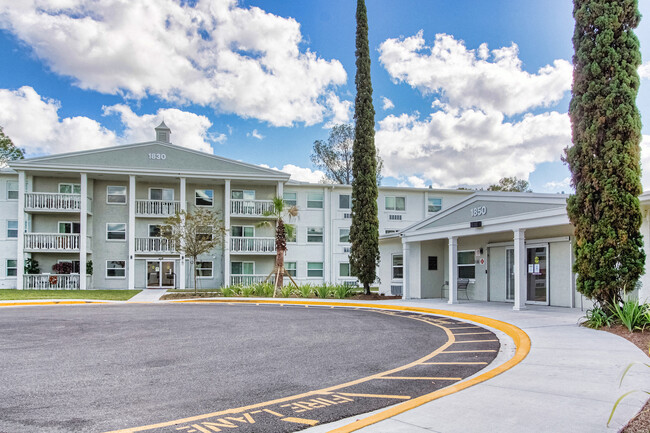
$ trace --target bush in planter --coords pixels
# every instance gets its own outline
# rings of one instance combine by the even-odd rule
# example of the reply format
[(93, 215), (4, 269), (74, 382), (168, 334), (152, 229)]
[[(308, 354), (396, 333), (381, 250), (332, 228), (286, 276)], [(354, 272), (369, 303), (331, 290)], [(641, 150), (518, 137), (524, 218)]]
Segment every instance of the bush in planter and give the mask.
[(73, 269), (73, 266), (71, 262), (61, 262), (54, 264), (52, 267), (52, 271), (58, 274), (71, 274)]
[(86, 274), (89, 275), (93, 275), (93, 264), (92, 260), (88, 260), (86, 264)]
[(25, 259), (24, 272), (26, 274), (40, 274), (40, 269), (39, 264), (37, 260), (30, 258)]

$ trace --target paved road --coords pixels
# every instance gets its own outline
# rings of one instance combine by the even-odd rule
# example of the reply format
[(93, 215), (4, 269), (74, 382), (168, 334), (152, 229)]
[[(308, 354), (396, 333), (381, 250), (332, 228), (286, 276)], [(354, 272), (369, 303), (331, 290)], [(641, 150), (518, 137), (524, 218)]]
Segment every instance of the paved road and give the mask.
[[(369, 310), (321, 307), (199, 304), (99, 305), (2, 308), (0, 319), (0, 432), (100, 432), (149, 426), (139, 431), (172, 432), (270, 432), (293, 431), (383, 407), (444, 387), (482, 368), (495, 357), (499, 342), (449, 344), (449, 334), (458, 341), (495, 340), (494, 334), (461, 322), (409, 314), (387, 314)], [(446, 351), (420, 364), (379, 377), (372, 376), (416, 361), (442, 347)]]

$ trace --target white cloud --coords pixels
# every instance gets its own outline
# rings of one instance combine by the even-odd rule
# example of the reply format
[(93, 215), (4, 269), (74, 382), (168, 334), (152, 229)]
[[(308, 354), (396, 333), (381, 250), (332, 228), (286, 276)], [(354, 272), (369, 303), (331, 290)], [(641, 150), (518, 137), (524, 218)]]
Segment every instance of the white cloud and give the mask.
[(438, 94), (453, 108), (478, 108), (484, 111), (498, 111), (508, 115), (523, 113), (533, 108), (550, 106), (563, 98), (566, 91), (570, 90), (572, 75), (572, 65), (566, 60), (555, 60), (553, 64), (541, 68), (534, 74), (524, 71), (518, 55), (518, 46), (514, 43), (509, 47), (488, 50), (487, 44), (482, 44), (478, 50), (468, 50), (462, 41), (457, 40), (451, 35), (437, 34), (433, 46), (426, 46), (421, 30), (417, 35), (401, 39), (388, 39), (380, 45), (380, 61), (394, 80), (405, 82), (426, 94)]
[(266, 164), (260, 164), (261, 167), (270, 168), (281, 171), (287, 173), (291, 174), (291, 179), (297, 181), (315, 183), (320, 183), (325, 177), (325, 173), (319, 170), (312, 170), (309, 168), (300, 167), (292, 164), (286, 164), (280, 169), (276, 167), (271, 167)]
[(337, 125), (350, 123), (352, 116), (353, 102), (346, 100), (341, 101), (338, 96), (331, 92), (329, 92), (326, 103), (329, 108), (332, 115), (331, 119), (324, 125), (324, 128), (329, 129)]
[(638, 72), (641, 79), (645, 78), (650, 79), (650, 62), (646, 62), (639, 67)]
[(386, 97), (382, 97), (383, 109), (383, 110), (387, 110), (391, 109), (395, 107), (393, 102), (388, 98)]
[(550, 181), (544, 184), (544, 192), (562, 192), (569, 193), (572, 191), (571, 184), (571, 177), (567, 177), (559, 181)]
[(213, 106), (216, 110), (259, 119), (276, 126), (289, 126), (300, 121), (310, 125), (320, 122), (329, 115), (340, 116), (330, 97), (332, 87), (346, 83), (347, 75), (339, 60), (324, 60), (308, 49), (300, 49), (303, 42), (299, 23), (293, 19), (276, 16), (256, 7), (242, 8), (237, 0), (201, 0), (183, 3), (176, 0), (108, 0), (91, 2), (82, 0), (0, 0), (0, 27), (8, 30), (32, 48), (36, 56), (42, 60), (57, 74), (73, 77), (79, 87), (138, 99), (151, 95), (170, 101)]
[(249, 132), (245, 135), (248, 137), (252, 137), (257, 139), (260, 140), (264, 139), (265, 137), (256, 130), (258, 129), (255, 129), (251, 132)]
[(416, 176), (408, 176), (405, 180), (401, 180), (398, 184), (397, 186), (402, 187), (406, 187), (425, 188), (426, 186), (426, 181), (420, 177)]

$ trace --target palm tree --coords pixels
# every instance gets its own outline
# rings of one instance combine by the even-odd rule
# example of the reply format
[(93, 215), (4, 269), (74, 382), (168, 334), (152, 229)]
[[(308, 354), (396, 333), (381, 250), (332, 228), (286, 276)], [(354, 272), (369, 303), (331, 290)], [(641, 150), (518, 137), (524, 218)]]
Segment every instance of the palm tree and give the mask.
[(275, 282), (275, 289), (283, 287), (284, 274), (288, 274), (284, 268), (284, 260), (287, 248), (286, 247), (287, 237), (292, 238), (295, 230), (294, 226), (289, 224), (285, 224), (284, 219), (290, 220), (298, 215), (299, 210), (296, 205), (291, 206), (287, 206), (281, 197), (273, 197), (273, 209), (264, 213), (264, 217), (270, 217), (274, 221), (263, 221), (257, 225), (262, 226), (275, 227), (276, 262), (274, 268), (269, 277), (274, 274), (276, 275)]

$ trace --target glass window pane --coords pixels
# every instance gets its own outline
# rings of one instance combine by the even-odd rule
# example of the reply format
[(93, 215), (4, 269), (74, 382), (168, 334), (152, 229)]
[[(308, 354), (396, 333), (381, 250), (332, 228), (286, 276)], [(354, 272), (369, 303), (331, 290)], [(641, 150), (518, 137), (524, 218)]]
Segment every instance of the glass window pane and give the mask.
[(126, 203), (126, 186), (107, 186), (107, 203)]
[(232, 190), (231, 193), (231, 199), (238, 200), (244, 199), (243, 198), (243, 191), (239, 190)]
[(81, 185), (79, 184), (74, 184), (73, 187), (73, 191), (71, 191), (75, 194), (80, 194), (81, 192)]
[(160, 237), (161, 235), (161, 230), (159, 225), (149, 225), (149, 237)]
[(393, 266), (402, 266), (403, 264), (403, 257), (400, 253), (399, 255), (393, 255), (392, 259), (393, 261)]
[(246, 237), (254, 237), (255, 235), (254, 231), (254, 227), (244, 227), (243, 230), (243, 236)]
[(323, 263), (321, 262), (308, 262), (308, 269), (307, 276), (310, 277), (322, 277), (323, 275)]
[(172, 189), (163, 189), (162, 192), (162, 200), (169, 201), (173, 201), (174, 199), (174, 190)]
[(232, 262), (231, 265), (231, 273), (234, 275), (241, 275), (242, 273), (242, 262)]
[(213, 190), (195, 190), (195, 206), (212, 206), (213, 202)]
[(458, 263), (459, 265), (468, 264), (474, 264), (475, 262), (475, 255), (474, 251), (465, 251), (463, 252), (458, 252)]
[(350, 209), (350, 195), (345, 194), (341, 194), (340, 196), (339, 194), (339, 208), (342, 209)]
[(246, 200), (255, 200), (255, 190), (244, 190), (243, 193), (243, 199)]
[(458, 274), (459, 278), (463, 278), (474, 279), (475, 277), (475, 266), (459, 266), (458, 269)]
[(441, 210), (442, 208), (442, 199), (438, 198), (429, 198), (428, 201), (428, 212), (437, 212)]
[(290, 206), (296, 206), (297, 204), (297, 193), (293, 193), (285, 192), (283, 194), (283, 199), (285, 203), (286, 204)]
[(72, 230), (71, 223), (67, 223), (65, 222), (61, 223), (61, 221), (58, 225), (59, 229), (58, 233), (64, 234), (71, 233)]
[(232, 226), (231, 229), (231, 235), (234, 237), (242, 237), (243, 235), (243, 227), (241, 226)]
[(340, 237), (339, 239), (341, 243), (348, 243), (349, 241), (349, 237), (350, 229), (348, 228), (342, 228), (338, 231), (340, 232)]
[(405, 209), (405, 197), (395, 197), (395, 210), (402, 211), (406, 210)]
[(18, 182), (8, 181), (7, 184), (7, 199), (10, 200), (17, 200), (18, 198)]
[(210, 261), (197, 261), (196, 265), (197, 275), (197, 276), (202, 277), (212, 277), (212, 262)]
[(323, 208), (323, 193), (321, 192), (311, 192), (313, 193), (308, 193), (308, 198), (307, 207), (310, 208)]
[(243, 271), (244, 274), (249, 275), (253, 275), (254, 273), (254, 263), (250, 262), (245, 262), (242, 267)]
[[(296, 226), (294, 225), (286, 224), (285, 226), (286, 234), (286, 238), (287, 242), (296, 242)], [(288, 233), (291, 231), (291, 234)]]
[(394, 210), (395, 208), (395, 197), (385, 197), (385, 209), (388, 210)]
[(285, 262), (284, 266), (286, 271), (293, 277), (295, 277), (297, 273), (297, 269), (296, 262)]
[(107, 226), (107, 240), (126, 240), (126, 224), (122, 223), (108, 223)]
[(339, 275), (342, 277), (349, 277), (350, 275), (350, 267), (349, 263), (340, 263), (340, 270)]
[(152, 188), (151, 190), (150, 188), (150, 200), (162, 200), (162, 189), (156, 189)]
[(72, 185), (70, 184), (59, 184), (59, 193), (69, 194), (72, 193)]
[(107, 261), (106, 274), (107, 277), (125, 277), (125, 261)]

